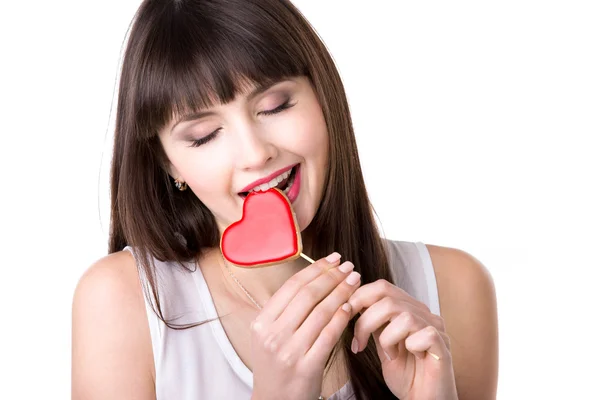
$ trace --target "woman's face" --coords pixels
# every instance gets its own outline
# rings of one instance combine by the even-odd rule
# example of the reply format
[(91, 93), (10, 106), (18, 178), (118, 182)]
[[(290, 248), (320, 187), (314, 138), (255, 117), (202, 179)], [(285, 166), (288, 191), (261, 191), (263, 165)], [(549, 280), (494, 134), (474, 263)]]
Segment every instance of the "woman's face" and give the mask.
[[(279, 82), (254, 96), (250, 95), (254, 87), (226, 105), (219, 105), (187, 117), (177, 116), (158, 134), (170, 162), (169, 172), (172, 177), (185, 181), (189, 188), (213, 213), (221, 230), (241, 217), (244, 198), (249, 190), (265, 190), (276, 183), (287, 194), (296, 215), (300, 230), (304, 230), (315, 216), (322, 195), (328, 157), (328, 135), (322, 110), (308, 78), (299, 77)], [(270, 182), (260, 185), (265, 178)], [(268, 115), (274, 109), (276, 113)]]

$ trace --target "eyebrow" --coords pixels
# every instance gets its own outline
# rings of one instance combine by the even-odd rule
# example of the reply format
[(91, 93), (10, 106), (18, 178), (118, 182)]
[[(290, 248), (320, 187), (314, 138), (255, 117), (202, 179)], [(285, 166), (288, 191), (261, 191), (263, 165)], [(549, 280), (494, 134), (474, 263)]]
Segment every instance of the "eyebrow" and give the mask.
[[(181, 123), (199, 119), (217, 114), (213, 111), (199, 111), (184, 115), (178, 119), (169, 132), (172, 133), (176, 126)], [(254, 98), (270, 89), (272, 87), (280, 83), (285, 82), (290, 80), (285, 78), (284, 80), (272, 82), (268, 82), (261, 84), (253, 89), (247, 97), (248, 100), (252, 100)]]

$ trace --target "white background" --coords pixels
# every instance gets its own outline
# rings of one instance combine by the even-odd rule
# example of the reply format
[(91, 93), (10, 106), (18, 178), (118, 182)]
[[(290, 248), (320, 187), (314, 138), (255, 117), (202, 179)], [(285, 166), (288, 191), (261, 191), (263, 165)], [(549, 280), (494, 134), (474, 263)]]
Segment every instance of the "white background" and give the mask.
[[(501, 339), (499, 399), (590, 398), (597, 394), (599, 349), (597, 332), (593, 328), (600, 304), (597, 285), (600, 197), (598, 193), (600, 106), (600, 15), (597, 1), (473, 1), (433, 2), (297, 0), (296, 4), (321, 35), (337, 63), (347, 89), (368, 188), (387, 237), (461, 248), (476, 256), (492, 273), (497, 289)], [(112, 124), (111, 104), (122, 42), (139, 1), (7, 1), (0, 4), (1, 171), (4, 177), (1, 200), (0, 351), (0, 399), (68, 398), (70, 391), (70, 308), (74, 288), (84, 269), (106, 253), (108, 216), (107, 174)]]

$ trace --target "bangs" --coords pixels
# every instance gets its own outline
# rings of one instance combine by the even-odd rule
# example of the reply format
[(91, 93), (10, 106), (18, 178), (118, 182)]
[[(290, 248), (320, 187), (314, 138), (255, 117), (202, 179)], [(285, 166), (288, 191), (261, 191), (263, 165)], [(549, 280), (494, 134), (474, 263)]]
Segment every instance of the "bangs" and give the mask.
[(164, 7), (162, 14), (140, 29), (148, 29), (145, 43), (133, 44), (132, 50), (139, 46), (139, 54), (146, 55), (138, 60), (137, 69), (139, 73), (132, 83), (135, 104), (133, 113), (139, 139), (147, 139), (152, 137), (175, 117), (230, 102), (237, 96), (255, 87), (270, 85), (285, 79), (308, 74), (307, 62), (298, 43), (293, 40), (287, 28), (258, 5), (233, 13), (234, 7), (229, 6), (218, 9), (210, 9), (210, 5), (206, 5), (207, 10), (198, 11), (198, 6), (186, 8), (187, 2), (179, 2), (177, 7)]

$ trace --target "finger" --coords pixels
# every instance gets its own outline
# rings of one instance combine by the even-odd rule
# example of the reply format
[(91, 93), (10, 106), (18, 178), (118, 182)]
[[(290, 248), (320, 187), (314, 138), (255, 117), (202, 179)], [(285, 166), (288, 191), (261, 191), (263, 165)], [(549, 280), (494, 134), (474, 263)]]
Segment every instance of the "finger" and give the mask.
[(348, 303), (344, 303), (336, 312), (331, 320), (318, 334), (317, 338), (312, 345), (304, 355), (304, 361), (309, 365), (313, 365), (324, 366), (331, 352), (341, 337), (350, 320), (351, 311), (351, 307)]
[[(302, 323), (300, 327), (294, 332), (290, 341), (292, 345), (304, 354), (313, 346), (319, 335), (331, 321), (342, 305), (346, 303), (351, 294), (360, 286), (360, 274), (353, 272), (339, 284), (337, 288), (322, 301), (310, 314)], [(348, 303), (348, 311), (352, 310)]]
[(405, 359), (408, 354), (408, 351), (405, 346), (404, 341), (411, 335), (428, 326), (425, 320), (413, 313), (406, 311), (400, 314), (391, 320), (376, 340), (384, 354), (380, 354), (382, 362), (386, 353), (390, 360), (401, 359)]
[(362, 351), (367, 346), (370, 335), (376, 333), (378, 329), (382, 329), (394, 318), (403, 312), (407, 311), (419, 315), (422, 311), (412, 304), (405, 301), (399, 301), (389, 297), (385, 297), (366, 309), (357, 320), (354, 329), (354, 338), (356, 339), (357, 351)]
[[(329, 322), (338, 308), (347, 301), (357, 284), (349, 285), (344, 282), (355, 265), (347, 261), (337, 268), (332, 268), (302, 288), (276, 321), (272, 323), (273, 340), (280, 342), (287, 341), (310, 317), (312, 320), (309, 325), (313, 331), (318, 327), (317, 333)], [(318, 309), (319, 310), (312, 318), (310, 316)], [(326, 299), (333, 294), (332, 299)], [(315, 338), (307, 346), (311, 345)], [(325, 301), (324, 305), (320, 304)]]
[(326, 271), (339, 265), (339, 262), (341, 257), (339, 253), (334, 252), (328, 256), (318, 260), (300, 271), (287, 280), (282, 286), (267, 302), (261, 311), (260, 315), (254, 320), (251, 327), (260, 331), (260, 327), (268, 325), (279, 317), (283, 311), (297, 294), (304, 287), (310, 282), (322, 275)]
[(351, 304), (354, 315), (363, 311), (385, 297), (393, 297), (407, 302), (424, 311), (430, 312), (428, 307), (411, 296), (404, 290), (384, 279), (380, 279), (376, 281), (365, 285), (355, 292), (349, 302)]
[(430, 358), (436, 361), (444, 361), (449, 360), (449, 353), (446, 347), (443, 339), (435, 327), (431, 326), (428, 326), (411, 335), (405, 340), (405, 348), (419, 358)]

